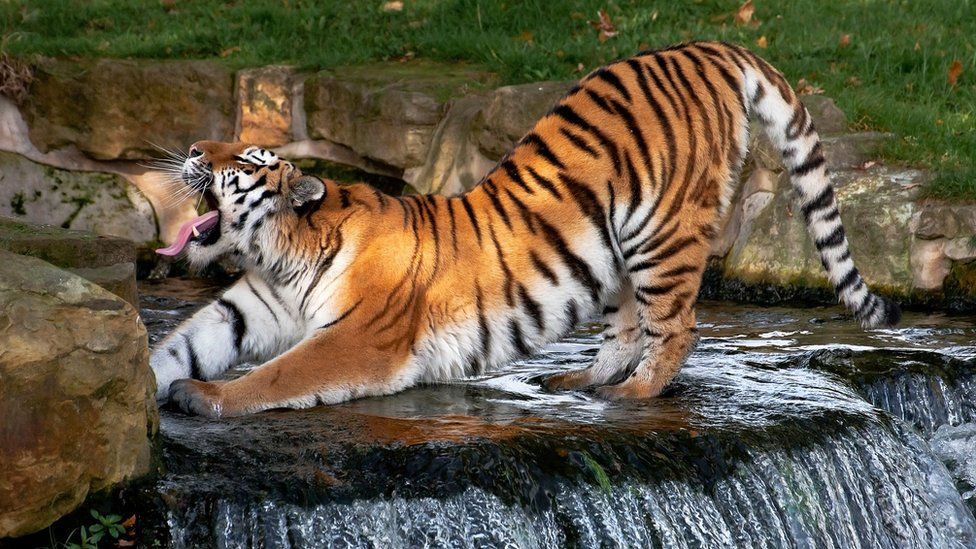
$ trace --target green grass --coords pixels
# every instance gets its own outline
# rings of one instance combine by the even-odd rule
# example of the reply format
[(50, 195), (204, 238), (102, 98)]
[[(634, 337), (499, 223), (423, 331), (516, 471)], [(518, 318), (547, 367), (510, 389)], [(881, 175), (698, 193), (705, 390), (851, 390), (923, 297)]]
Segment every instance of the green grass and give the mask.
[[(847, 112), (855, 128), (896, 132), (901, 137), (883, 152), (890, 161), (937, 169), (950, 175), (936, 179), (925, 192), (931, 197), (976, 198), (976, 0), (849, 0), (776, 2), (755, 0), (758, 26), (737, 26), (732, 18), (741, 1), (534, 0), (494, 2), (486, 0), (405, 0), (403, 12), (384, 12), (379, 1), (240, 0), (235, 2), (172, 0), (163, 3), (120, 0), (0, 2), (0, 30), (4, 49), (13, 55), (94, 56), (149, 58), (214, 58), (236, 67), (288, 62), (305, 68), (322, 68), (412, 56), (442, 61), (466, 61), (497, 72), (505, 83), (574, 78), (604, 63), (639, 50), (694, 38), (729, 40), (750, 46), (786, 73), (794, 84), (801, 78), (824, 89)], [(620, 34), (601, 44), (586, 20), (595, 20), (598, 8), (606, 8)], [(953, 60), (960, 60), (963, 70), (955, 87), (946, 81)], [(840, 34), (850, 34), (850, 45), (839, 47)], [(755, 42), (765, 35), (769, 48), (758, 49)]]

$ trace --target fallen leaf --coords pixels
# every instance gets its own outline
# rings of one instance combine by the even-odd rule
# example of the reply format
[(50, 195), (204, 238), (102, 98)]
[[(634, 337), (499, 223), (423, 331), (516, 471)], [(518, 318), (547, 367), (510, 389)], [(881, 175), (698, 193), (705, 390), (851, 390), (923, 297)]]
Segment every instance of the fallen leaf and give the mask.
[(797, 83), (795, 90), (799, 95), (818, 95), (824, 93), (824, 89), (818, 86), (812, 85), (806, 81), (806, 79), (801, 78)]
[(129, 529), (133, 528), (136, 522), (136, 515), (134, 514), (127, 519), (123, 522), (122, 521), (122, 526), (127, 529)]
[(406, 62), (411, 60), (415, 57), (416, 53), (412, 51), (408, 51), (401, 56), (395, 59), (399, 62)]
[(234, 46), (223, 50), (218, 54), (220, 58), (225, 58), (241, 50), (240, 46)]
[(869, 169), (877, 164), (877, 162), (872, 160), (870, 160), (863, 163), (859, 166), (859, 169), (864, 170), (865, 170)]
[(847, 78), (846, 83), (851, 86), (860, 86), (862, 83), (861, 79), (857, 76), (851, 76)]
[(574, 72), (581, 73), (582, 73), (585, 71), (585, 67), (583, 63), (578, 63), (578, 64)]
[(738, 25), (746, 25), (751, 22), (755, 9), (752, 0), (746, 0), (746, 2), (741, 5), (737, 11), (735, 16), (735, 20)]
[(118, 539), (116, 543), (118, 547), (134, 547), (136, 543), (134, 540)]
[(526, 30), (519, 34), (518, 39), (531, 45), (534, 43), (534, 32)]
[(838, 44), (838, 47), (842, 49), (848, 47), (850, 44), (850, 35), (845, 33), (846, 34), (841, 34)]
[(382, 6), (382, 10), (388, 12), (399, 12), (403, 10), (404, 6), (403, 1), (387, 1)]
[(761, 48), (762, 49), (766, 49), (768, 45), (767, 37), (764, 35), (758, 38), (756, 42), (757, 47)]
[(949, 68), (947, 76), (947, 80), (950, 86), (956, 86), (959, 76), (962, 74), (963, 70), (962, 62), (957, 59), (952, 62)]
[(916, 41), (915, 45), (914, 46), (914, 50), (917, 51), (921, 49), (921, 46), (919, 41)]
[(598, 39), (600, 43), (605, 43), (608, 39), (617, 35), (618, 31), (607, 13), (603, 8), (598, 11), (598, 21), (588, 21), (589, 25), (598, 31)]
[(659, 15), (659, 13), (656, 9), (654, 12), (653, 10), (651, 17), (651, 21), (656, 21)]

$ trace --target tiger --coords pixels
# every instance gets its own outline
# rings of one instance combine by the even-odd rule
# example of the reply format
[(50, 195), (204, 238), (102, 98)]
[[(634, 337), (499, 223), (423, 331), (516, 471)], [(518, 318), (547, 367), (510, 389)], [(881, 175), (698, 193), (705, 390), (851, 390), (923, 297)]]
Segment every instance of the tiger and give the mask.
[[(477, 375), (535, 351), (569, 333), (582, 320), (599, 317), (604, 327), (602, 341), (591, 366), (552, 374), (541, 382), (547, 391), (588, 391), (608, 401), (658, 397), (680, 370), (698, 340), (694, 309), (713, 238), (732, 198), (747, 151), (750, 118), (755, 118), (782, 157), (796, 200), (837, 297), (864, 328), (894, 326), (901, 314), (895, 302), (871, 292), (854, 265), (818, 134), (807, 110), (781, 73), (749, 50), (729, 43), (698, 41), (642, 52), (593, 71), (568, 91), (476, 186), (458, 195), (386, 195), (365, 184), (344, 185), (306, 174), (271, 151), (242, 143), (197, 142), (179, 167), (182, 184), (205, 199), (210, 211), (184, 225), (173, 245), (160, 251), (171, 256), (184, 253), (191, 265), (203, 266), (229, 254), (246, 272), (222, 296), (193, 315), (158, 345), (150, 357), (161, 401), (169, 399), (185, 412), (212, 417), (237, 416), (274, 408), (303, 408), (395, 393), (414, 386)], [(235, 380), (216, 379), (242, 361), (260, 364)]]

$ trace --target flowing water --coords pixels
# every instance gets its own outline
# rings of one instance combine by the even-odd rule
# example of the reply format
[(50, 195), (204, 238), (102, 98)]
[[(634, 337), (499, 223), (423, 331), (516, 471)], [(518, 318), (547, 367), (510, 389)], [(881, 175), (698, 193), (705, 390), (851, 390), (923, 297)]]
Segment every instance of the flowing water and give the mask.
[[(583, 393), (546, 393), (538, 383), (546, 373), (588, 364), (600, 342), (589, 325), (532, 358), (479, 378), (409, 390), (397, 395), (302, 411), (275, 411), (212, 422), (164, 409), (161, 426), (165, 474), (140, 494), (152, 518), (144, 518), (145, 536), (180, 547), (467, 546), (487, 547), (618, 546), (712, 547), (976, 547), (976, 459), (976, 323), (973, 318), (907, 314), (902, 328), (864, 332), (835, 308), (764, 308), (705, 302), (698, 307), (702, 342), (665, 396), (645, 403), (610, 404)], [(214, 294), (214, 287), (172, 280), (143, 286), (143, 315), (153, 343)]]

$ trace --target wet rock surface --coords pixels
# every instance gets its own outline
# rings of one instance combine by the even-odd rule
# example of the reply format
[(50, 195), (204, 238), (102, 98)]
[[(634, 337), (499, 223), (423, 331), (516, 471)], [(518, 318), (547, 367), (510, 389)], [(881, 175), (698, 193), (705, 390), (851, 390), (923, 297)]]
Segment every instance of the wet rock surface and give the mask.
[(94, 284), (42, 261), (0, 250), (0, 453), (0, 538), (23, 535), (39, 530), (82, 503), (89, 493), (105, 490), (151, 471), (151, 437), (158, 427), (158, 416), (153, 397), (156, 388), (149, 368), (145, 329), (132, 306)]
[[(277, 411), (215, 422), (163, 410), (161, 432), (167, 474), (139, 496), (156, 515), (142, 518), (147, 536), (181, 546), (219, 543), (248, 546), (462, 545), (587, 546), (606, 544), (661, 546), (787, 546), (796, 544), (887, 547), (968, 546), (976, 542), (976, 524), (954, 480), (925, 440), (935, 423), (960, 424), (968, 415), (937, 414), (927, 424), (884, 399), (871, 399), (873, 383), (905, 387), (904, 371), (940, 379), (946, 386), (961, 387), (972, 371), (973, 319), (908, 314), (905, 329), (862, 332), (836, 308), (768, 309), (705, 303), (701, 308), (702, 343), (664, 398), (640, 404), (608, 404), (583, 393), (546, 394), (538, 385), (542, 374), (589, 363), (599, 341), (586, 328), (536, 356), (494, 374), (450, 384), (416, 388), (397, 395), (299, 411)], [(199, 305), (213, 290), (186, 283), (144, 287), (143, 316), (155, 341)], [(934, 402), (929, 394), (892, 390), (893, 394), (916, 398), (920, 408)]]

